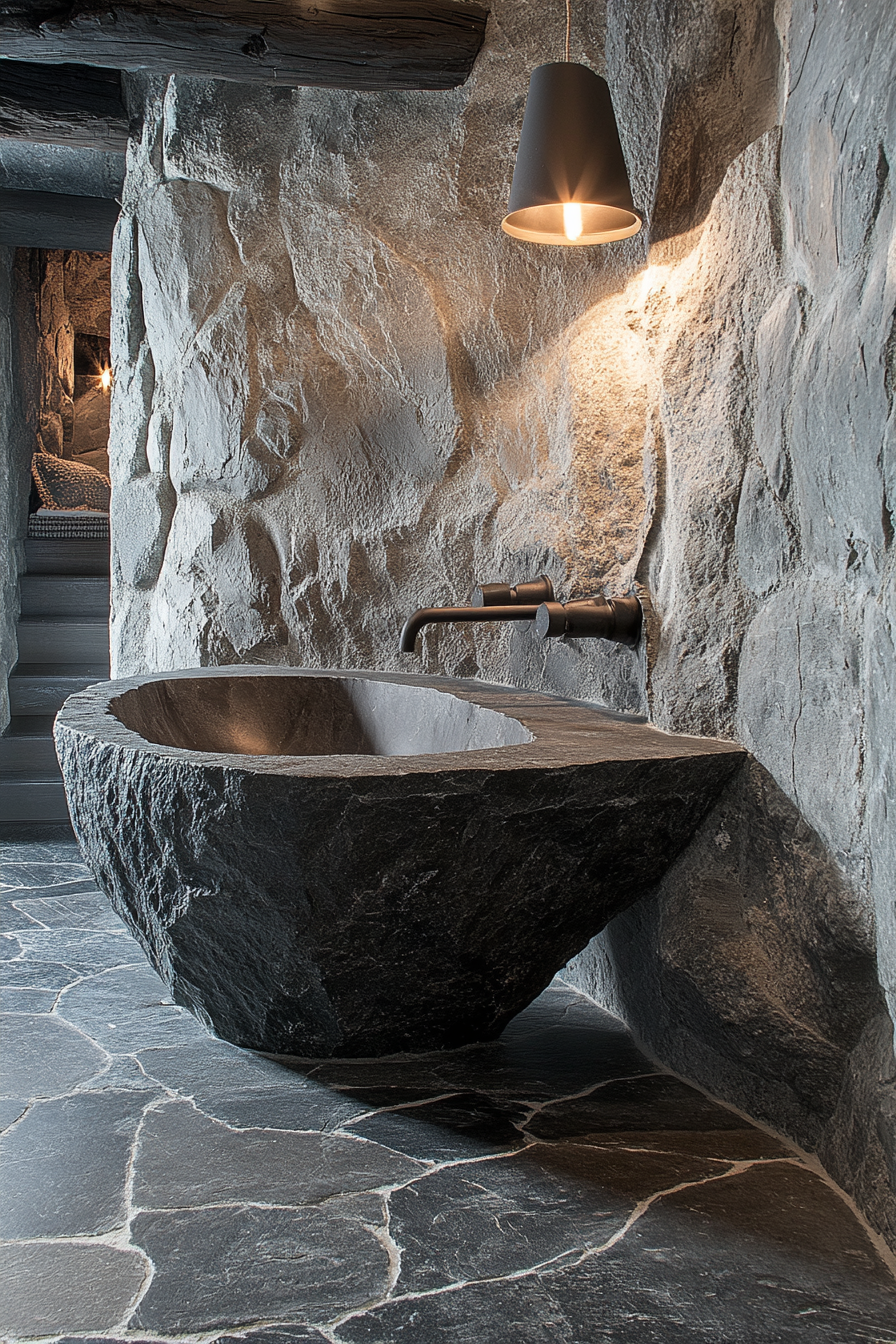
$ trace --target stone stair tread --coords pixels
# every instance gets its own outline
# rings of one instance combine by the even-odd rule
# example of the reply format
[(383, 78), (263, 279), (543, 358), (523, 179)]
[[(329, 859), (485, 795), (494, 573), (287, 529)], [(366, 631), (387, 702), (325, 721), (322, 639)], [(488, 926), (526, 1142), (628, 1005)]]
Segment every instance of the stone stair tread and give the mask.
[(0, 738), (0, 743), (5, 739), (13, 738), (20, 739), (43, 739), (52, 736), (53, 726), (55, 719), (54, 714), (13, 715), (6, 729)]
[(32, 574), (66, 575), (77, 576), (95, 575), (102, 576), (108, 574), (110, 550), (108, 541), (77, 539), (39, 539), (27, 538), (24, 543), (26, 571)]
[(52, 733), (52, 716), (33, 716), (50, 721), (50, 729), (42, 734), (4, 733), (0, 738), (0, 779), (33, 780), (50, 780), (60, 778), (59, 770)]
[(109, 664), (89, 663), (17, 664), (8, 680), (10, 710), (13, 715), (23, 716), (55, 714), (70, 695), (91, 685), (109, 680)]
[(22, 780), (0, 779), (0, 822), (68, 821), (68, 811), (62, 779)]
[(76, 576), (41, 574), (25, 574), (20, 577), (21, 614), (23, 618), (51, 618), (56, 616), (81, 619), (96, 616), (108, 621), (110, 598), (109, 579), (99, 576)]
[(91, 628), (108, 628), (108, 617), (90, 613), (82, 614), (52, 613), (54, 614), (22, 614), (19, 618), (18, 625), (28, 627), (60, 627), (83, 626)]
[(10, 682), (14, 679), (67, 680), (79, 680), (92, 677), (98, 680), (109, 680), (109, 666), (106, 662), (75, 662), (17, 663), (10, 675)]
[(26, 665), (39, 663), (43, 667), (48, 659), (69, 666), (78, 663), (107, 662), (109, 654), (109, 638), (108, 621), (98, 617), (68, 617), (25, 617), (18, 619), (17, 630), (19, 660)]

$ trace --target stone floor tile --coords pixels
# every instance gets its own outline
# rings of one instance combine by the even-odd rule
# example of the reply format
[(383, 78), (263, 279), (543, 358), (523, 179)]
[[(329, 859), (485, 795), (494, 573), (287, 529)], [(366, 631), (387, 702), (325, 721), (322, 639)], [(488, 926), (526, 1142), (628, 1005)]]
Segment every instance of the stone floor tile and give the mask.
[(543, 1344), (594, 1344), (596, 1322), (606, 1314), (604, 1304), (594, 1303), (576, 1319), (569, 1319), (551, 1290), (551, 1279), (535, 1275), (521, 1279), (470, 1285), (424, 1297), (402, 1297), (336, 1325), (333, 1337), (340, 1344)]
[(617, 1133), (602, 1132), (573, 1136), (577, 1142), (596, 1145), (602, 1148), (615, 1147), (636, 1151), (687, 1154), (734, 1162), (792, 1155), (792, 1151), (783, 1141), (757, 1128), (748, 1126), (743, 1122), (741, 1128), (705, 1131), (686, 1129), (623, 1130)]
[(119, 1335), (105, 1334), (101, 1336), (66, 1336), (55, 1339), (54, 1344), (155, 1344), (151, 1340), (128, 1336), (126, 1339)]
[(284, 1069), (282, 1080), (264, 1088), (241, 1088), (230, 1091), (220, 1087), (197, 1089), (194, 1094), (195, 1105), (208, 1116), (236, 1128), (255, 1128), (330, 1131), (376, 1108), (375, 1104), (329, 1088)]
[(383, 1205), (376, 1195), (361, 1195), (328, 1202), (323, 1208), (292, 1209), (242, 1207), (141, 1214), (133, 1221), (133, 1241), (146, 1249), (156, 1268), (153, 1279), (131, 1322), (134, 1331), (147, 1330), (164, 1334), (196, 1333), (292, 1318), (298, 1324), (327, 1320), (343, 1310), (384, 1296), (390, 1280), (390, 1253), (376, 1233), (383, 1225)]
[(599, 1301), (610, 1311), (592, 1337), (603, 1344), (666, 1344), (666, 1340), (734, 1344), (841, 1344), (896, 1344), (896, 1285), (846, 1205), (819, 1177), (787, 1162), (761, 1164), (706, 1185), (697, 1185), (655, 1203), (616, 1246), (576, 1268), (553, 1276), (552, 1290), (568, 1317), (579, 1320)]
[(63, 1099), (34, 1103), (21, 1121), (0, 1137), (0, 1240), (102, 1235), (124, 1224), (127, 1212), (126, 1183), (134, 1139), (143, 1112), (153, 1094), (109, 1090), (81, 1093)]
[(335, 1196), (404, 1183), (425, 1170), (423, 1164), (368, 1141), (329, 1134), (260, 1130), (232, 1130), (198, 1112), (189, 1102), (169, 1102), (148, 1114), (143, 1126), (134, 1171), (133, 1198), (135, 1205), (144, 1209), (174, 1209), (224, 1203), (251, 1203), (297, 1206), (322, 1202)]
[(520, 1147), (526, 1142), (517, 1126), (528, 1112), (521, 1104), (500, 1104), (481, 1094), (467, 1092), (454, 1094), (443, 1099), (412, 1103), (393, 1110), (380, 1110), (345, 1126), (350, 1132), (365, 1136), (398, 1151), (423, 1160), (442, 1163), (506, 1152)]
[(30, 891), (48, 888), (59, 888), (57, 894), (64, 894), (64, 888), (73, 887), (82, 890), (94, 887), (93, 879), (83, 862), (69, 852), (64, 859), (47, 858), (21, 861), (5, 860), (0, 855), (0, 889), (7, 891), (13, 890)]
[(22, 958), (27, 961), (61, 963), (77, 970), (79, 974), (90, 974), (100, 970), (125, 965), (144, 964), (144, 957), (137, 944), (123, 929), (115, 932), (96, 932), (88, 930), (63, 928), (48, 930), (33, 926), (17, 930), (11, 935), (20, 945)]
[(72, 837), (64, 839), (8, 840), (0, 841), (0, 876), (4, 873), (10, 864), (40, 862), (44, 863), (75, 862), (86, 872), (86, 868), (76, 841)]
[(384, 1094), (390, 1086), (416, 1091), (420, 1099), (449, 1092), (474, 1091), (509, 1100), (541, 1101), (578, 1091), (610, 1077), (644, 1073), (655, 1067), (632, 1047), (623, 1059), (610, 1043), (605, 1056), (595, 1033), (591, 1033), (578, 1068), (574, 1062), (574, 1050), (568, 1056), (553, 1043), (532, 1035), (532, 1055), (528, 1061), (522, 1040), (514, 1040), (510, 1049), (503, 1040), (437, 1055), (399, 1057), (380, 1060), (330, 1060), (320, 1063), (305, 1061), (301, 1066), (312, 1078), (347, 1091), (376, 1089)]
[(4, 1062), (2, 1085), (3, 1095), (42, 1098), (58, 1096), (70, 1092), (79, 1084), (91, 1079), (106, 1063), (107, 1055), (79, 1032), (54, 1016), (40, 1015), (4, 1016), (0, 1029), (3, 1039)]
[(7, 962), (21, 957), (22, 953), (22, 947), (17, 937), (15, 932), (4, 932), (0, 937), (0, 962)]
[(575, 991), (559, 984), (552, 987), (510, 1024), (499, 1040), (439, 1055), (399, 1056), (388, 1059), (360, 1060), (282, 1061), (334, 1087), (350, 1090), (417, 1086), (420, 1098), (450, 1091), (476, 1091), (512, 1099), (547, 1100), (584, 1089), (588, 1085), (611, 1078), (659, 1071), (637, 1048), (618, 1020), (589, 1003), (590, 1014), (583, 1014)]
[[(5, 1017), (6, 1099), (0, 1102), (0, 1144), (10, 1151), (7, 1229), (25, 1238), (0, 1250), (10, 1289), (2, 1300), (0, 1330), (14, 1340), (42, 1335), (75, 1344), (158, 1344), (184, 1337), (183, 1344), (321, 1344), (687, 1344), (896, 1344), (896, 1283), (844, 1202), (781, 1142), (657, 1068), (639, 1052), (621, 1024), (558, 982), (509, 1026), (500, 1040), (445, 1054), (377, 1060), (280, 1060), (248, 1053), (217, 1039), (174, 1005), (140, 951), (95, 893), (73, 847), (15, 848), (18, 886), (0, 892), (0, 928), (23, 953), (0, 963), (0, 980), (20, 1010)], [(130, 1211), (133, 1249), (118, 1239), (27, 1240), (32, 1229), (107, 1228)], [(139, 1119), (148, 1106), (134, 1150), (133, 1203), (125, 1205), (123, 1172)]]
[(19, 1098), (8, 1097), (0, 1099), (0, 1133), (4, 1132), (22, 1116), (28, 1108), (29, 1101)]
[(60, 993), (57, 1010), (59, 1017), (86, 1033), (106, 1050), (117, 1053), (136, 1052), (148, 1047), (206, 1042), (209, 1036), (188, 1010), (173, 1004), (166, 986), (146, 962), (118, 967), (82, 979)]
[(30, 893), (24, 893), (17, 889), (10, 892), (0, 892), (0, 933), (7, 935), (22, 928), (35, 927), (35, 921), (19, 909), (16, 903), (17, 897), (30, 895)]
[[(0, 932), (8, 933), (23, 929), (39, 927), (45, 922), (38, 913), (32, 915), (30, 907), (39, 907), (42, 903), (57, 901), (63, 906), (69, 903), (88, 902), (92, 904), (95, 918), (100, 921), (98, 928), (112, 927), (111, 921), (116, 919), (106, 898), (96, 891), (92, 883), (84, 878), (54, 886), (22, 887), (10, 887), (0, 888)], [(121, 929), (120, 921), (113, 926)]]
[(639, 1201), (662, 1189), (718, 1173), (719, 1166), (710, 1159), (598, 1150), (571, 1144), (541, 1145), (502, 1158), (448, 1166), (392, 1194), (390, 1201), (390, 1226), (393, 1237), (403, 1249), (398, 1290), (401, 1294), (426, 1292), (460, 1282), (518, 1274), (542, 1264), (578, 1257), (584, 1250), (603, 1244), (621, 1229)]
[[(285, 1326), (271, 1326), (235, 1335), (223, 1335), (218, 1337), (214, 1344), (321, 1344), (327, 1338), (317, 1330), (311, 1327), (283, 1325)], [(64, 1344), (63, 1340), (58, 1344)]]
[(52, 1012), (58, 997), (58, 991), (26, 986), (2, 986), (0, 990), (0, 1012), (11, 1014), (43, 1014)]
[(146, 1076), (141, 1069), (138, 1061), (133, 1055), (108, 1055), (105, 1066), (90, 1079), (79, 1085), (79, 1091), (126, 1090), (142, 1092), (160, 1092), (159, 1086), (156, 1081)]
[(509, 1340), (538, 1344), (807, 1344), (896, 1344), (896, 1286), (862, 1229), (841, 1200), (820, 1179), (787, 1161), (763, 1163), (656, 1200), (615, 1244), (567, 1264), (520, 1277), (497, 1277), (486, 1282), (460, 1279), (458, 1287), (422, 1296), (396, 1291), (395, 1299), (336, 1325), (335, 1338), (345, 1344), (436, 1344), (450, 1337), (454, 1344), (503, 1344)]
[(88, 929), (98, 932), (125, 932), (125, 926), (113, 910), (106, 897), (97, 891), (86, 890), (62, 895), (37, 895), (30, 893), (15, 900), (15, 907), (29, 918), (32, 924), (50, 929)]
[(246, 1088), (256, 1089), (279, 1088), (290, 1085), (291, 1073), (273, 1060), (241, 1049), (210, 1035), (200, 1028), (194, 1042), (176, 1046), (153, 1046), (138, 1051), (138, 1057), (145, 1072), (165, 1087), (191, 1098), (222, 1091), (234, 1092)]
[(32, 1242), (0, 1246), (0, 1280), (6, 1285), (0, 1296), (0, 1331), (8, 1337), (54, 1336), (62, 1332), (113, 1330), (126, 1316), (142, 1285), (148, 1267), (140, 1253), (110, 1247), (100, 1243)]
[(55, 993), (80, 978), (81, 974), (78, 970), (62, 963), (47, 961), (17, 960), (13, 961), (0, 961), (0, 987), (9, 988), (30, 987), (51, 990)]
[(649, 1076), (612, 1080), (593, 1089), (583, 1096), (560, 1100), (543, 1106), (528, 1122), (527, 1131), (534, 1136), (547, 1139), (594, 1136), (598, 1141), (604, 1132), (630, 1129), (640, 1131), (690, 1130), (703, 1132), (741, 1130), (744, 1124), (742, 1118), (676, 1078), (655, 1073)]

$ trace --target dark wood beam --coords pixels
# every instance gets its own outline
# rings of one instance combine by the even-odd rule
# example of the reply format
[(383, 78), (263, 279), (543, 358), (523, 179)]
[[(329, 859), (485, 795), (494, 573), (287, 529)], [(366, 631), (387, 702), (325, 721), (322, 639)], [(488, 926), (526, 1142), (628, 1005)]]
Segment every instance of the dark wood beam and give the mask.
[(119, 152), (127, 148), (128, 120), (122, 100), (119, 72), (78, 65), (43, 65), (2, 59), (0, 63), (0, 137), (46, 144), (60, 144)]
[(0, 190), (0, 244), (17, 247), (76, 249), (90, 251), (110, 251), (113, 231), (119, 212), (118, 202), (102, 198), (66, 195), (41, 192)]
[(100, 8), (94, 0), (0, 0), (0, 48), (5, 56), (23, 61), (84, 63), (96, 66), (291, 86), (305, 85), (358, 89), (448, 89), (466, 81), (482, 43), (488, 10), (467, 0), (314, 0), (195, 0), (185, 3), (166, 3), (162, 0), (113, 0)]

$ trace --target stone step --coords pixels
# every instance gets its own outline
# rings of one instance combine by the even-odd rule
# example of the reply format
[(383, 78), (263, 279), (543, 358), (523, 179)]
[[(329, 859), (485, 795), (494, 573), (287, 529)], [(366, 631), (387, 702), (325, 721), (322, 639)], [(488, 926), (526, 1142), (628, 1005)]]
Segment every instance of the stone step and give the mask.
[(18, 659), (26, 664), (47, 662), (62, 663), (107, 662), (109, 655), (109, 629), (107, 620), (82, 618), (67, 619), (60, 617), (55, 619), (27, 617), (19, 619), (17, 629)]
[(71, 575), (108, 575), (110, 567), (110, 549), (108, 541), (97, 541), (78, 538), (52, 539), (25, 538), (26, 571), (30, 574)]
[(21, 617), (102, 617), (108, 620), (110, 605), (110, 587), (108, 578), (97, 576), (79, 576), (40, 574), (24, 574), (20, 578)]
[(56, 713), (69, 696), (89, 685), (109, 679), (109, 664), (97, 662), (88, 664), (17, 664), (8, 680), (10, 708), (12, 715), (41, 715)]
[(24, 781), (0, 779), (0, 821), (5, 823), (50, 822), (68, 822), (69, 818), (64, 789), (61, 780)]
[(0, 740), (0, 778), (11, 778), (45, 780), (59, 778), (59, 773), (52, 733), (54, 716), (50, 715), (14, 716)]

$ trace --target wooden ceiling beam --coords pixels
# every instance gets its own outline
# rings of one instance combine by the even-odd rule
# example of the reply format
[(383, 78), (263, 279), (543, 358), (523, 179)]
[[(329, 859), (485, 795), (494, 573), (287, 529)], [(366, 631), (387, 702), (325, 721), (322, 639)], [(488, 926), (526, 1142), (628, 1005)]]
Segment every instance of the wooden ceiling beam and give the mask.
[(128, 120), (122, 100), (118, 71), (94, 69), (80, 65), (47, 66), (3, 59), (0, 63), (0, 137), (45, 144), (61, 144), (123, 153), (127, 144)]
[(28, 62), (71, 63), (256, 83), (369, 90), (454, 88), (466, 81), (483, 40), (488, 10), (468, 0), (314, 0), (191, 0), (187, 3), (166, 3), (162, 0), (113, 0), (99, 8), (94, 0), (0, 0), (0, 47), (5, 57)]
[(114, 227), (119, 214), (119, 204), (108, 199), (30, 191), (0, 191), (0, 244), (15, 247), (61, 248), (94, 251), (110, 251)]

